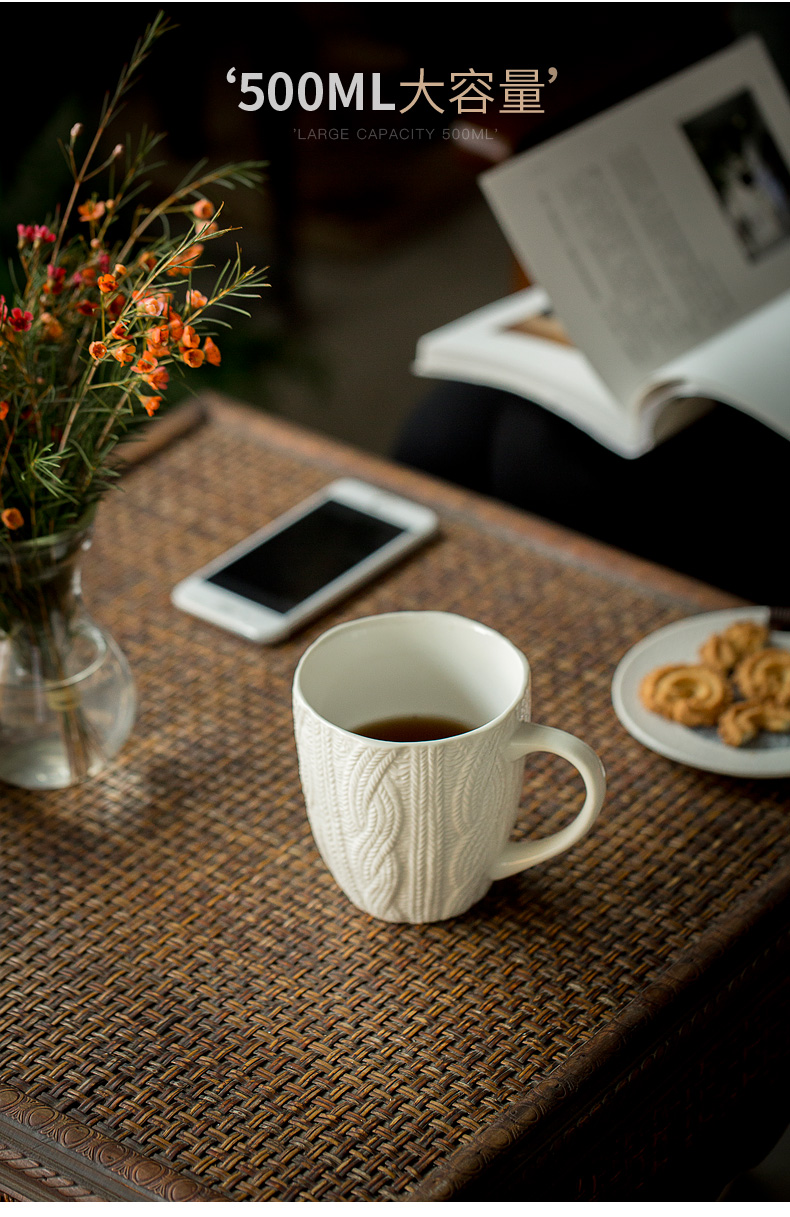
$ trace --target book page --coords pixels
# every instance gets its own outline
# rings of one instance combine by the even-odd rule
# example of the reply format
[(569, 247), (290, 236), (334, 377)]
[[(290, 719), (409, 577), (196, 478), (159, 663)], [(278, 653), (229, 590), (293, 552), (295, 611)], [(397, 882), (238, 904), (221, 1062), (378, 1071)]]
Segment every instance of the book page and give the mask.
[(569, 343), (553, 321), (550, 303), (543, 289), (529, 288), (478, 310), (419, 338), (413, 370), (417, 374), (497, 387), (533, 400), (563, 417), (620, 455), (635, 458), (655, 445), (657, 426), (666, 419), (664, 434), (669, 434), (700, 412), (700, 405), (682, 402), (679, 412), (667, 407), (664, 394), (656, 404), (637, 414), (626, 411), (605, 385), (584, 354)]
[(790, 288), (790, 102), (759, 38), (749, 38), (593, 119), (481, 175), (480, 184), (519, 260), (547, 291), (567, 330), (617, 398), (638, 410), (638, 392), (655, 369), (715, 335)]
[(692, 392), (735, 405), (790, 439), (790, 293), (786, 293), (706, 342), (681, 356), (661, 369), (653, 390), (656, 395), (670, 396), (682, 385), (685, 392)]

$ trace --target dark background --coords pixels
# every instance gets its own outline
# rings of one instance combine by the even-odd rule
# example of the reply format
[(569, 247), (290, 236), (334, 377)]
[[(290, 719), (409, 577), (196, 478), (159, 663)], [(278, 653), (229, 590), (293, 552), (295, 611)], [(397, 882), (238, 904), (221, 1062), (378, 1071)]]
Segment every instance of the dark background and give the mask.
[[(748, 27), (781, 25), (779, 5), (661, 4), (247, 4), (197, 5), (174, 3), (162, 7), (177, 29), (160, 39), (111, 137), (114, 142), (143, 122), (168, 133), (152, 189), (156, 195), (204, 155), (213, 163), (257, 157), (269, 162), (269, 180), (263, 194), (229, 199), (226, 214), (243, 228), (242, 244), (246, 260), (271, 265), (271, 289), (251, 325), (241, 328), (215, 382), (257, 397), (267, 366), (283, 362), (295, 375), (320, 373), (305, 333), (306, 307), (298, 288), (299, 260), (315, 250), (339, 259), (360, 258), (439, 224), (476, 194), (475, 176), (486, 165), (457, 142), (401, 140), (372, 143), (353, 139), (354, 125), (442, 127), (455, 117), (448, 98), (450, 73), (470, 67), (493, 72), (498, 83), (509, 66), (557, 67), (557, 81), (544, 89), (545, 117), (490, 114), (486, 120), (515, 147), (525, 147), (702, 57)], [(69, 191), (69, 176), (56, 144), (79, 119), (89, 132), (104, 91), (112, 87), (136, 37), (161, 6), (128, 2), (112, 7), (112, 25), (94, 4), (4, 6), (3, 139), (0, 157), (0, 290), (8, 294), (7, 260), (14, 252), (16, 222), (40, 222)], [(433, 93), (448, 109), (439, 116), (423, 100), (408, 113), (362, 111), (304, 114), (295, 105), (287, 112), (238, 110), (239, 90), (225, 81), (229, 66), (238, 71), (288, 72), (295, 82), (304, 71), (351, 73), (380, 71), (383, 97), (405, 106), (411, 91), (398, 87), (425, 67), (427, 79), (447, 81), (448, 88)], [(296, 130), (325, 125), (350, 127), (353, 136), (347, 143), (298, 140)], [(782, 38), (774, 35), (772, 48), (781, 68), (788, 64)], [(448, 300), (447, 321), (456, 314)]]
[[(450, 101), (450, 73), (475, 68), (501, 83), (508, 68), (557, 68), (557, 80), (543, 89), (544, 116), (501, 115), (502, 92), (486, 116), (465, 116), (494, 130), (500, 155), (528, 147), (703, 58), (749, 31), (761, 33), (784, 80), (790, 86), (790, 23), (787, 4), (623, 4), (174, 4), (163, 10), (176, 27), (159, 41), (108, 140), (109, 147), (144, 124), (167, 133), (149, 193), (157, 200), (201, 157), (213, 164), (252, 158), (269, 162), (263, 190), (226, 193), (224, 218), (239, 227), (244, 263), (270, 267), (270, 286), (221, 341), (223, 363), (189, 375), (190, 388), (214, 387), (313, 429), (412, 463), (760, 602), (788, 603), (787, 564), (769, 560), (776, 521), (786, 515), (787, 441), (725, 406), (638, 461), (624, 461), (551, 414), (516, 399), (471, 398), (454, 387), (432, 405), (434, 383), (412, 377), (410, 366), (418, 336), (500, 297), (524, 281), (475, 181), (488, 164), (474, 143), (439, 138), (442, 129), (459, 118)], [(16, 224), (41, 222), (69, 192), (70, 177), (56, 144), (78, 120), (90, 131), (102, 99), (158, 5), (127, 3), (106, 10), (94, 4), (4, 6), (3, 139), (0, 149), (0, 294), (9, 294), (8, 261), (15, 254)], [(239, 81), (244, 72), (301, 74), (365, 73), (364, 111), (241, 111)], [(432, 96), (447, 109), (440, 116), (423, 100), (406, 114), (370, 109), (370, 73), (381, 73), (383, 98), (406, 106), (421, 67), (427, 79), (445, 82)], [(711, 510), (712, 484), (740, 487), (740, 499), (762, 505), (719, 526)], [(358, 140), (357, 128), (432, 128), (435, 139)], [(323, 127), (348, 128), (347, 142), (307, 140), (308, 131)], [(229, 238), (208, 247), (218, 260), (234, 251)], [(713, 457), (712, 483), (701, 482), (696, 471)], [(666, 482), (698, 489), (667, 497)], [(237, 85), (225, 80), (233, 66)]]

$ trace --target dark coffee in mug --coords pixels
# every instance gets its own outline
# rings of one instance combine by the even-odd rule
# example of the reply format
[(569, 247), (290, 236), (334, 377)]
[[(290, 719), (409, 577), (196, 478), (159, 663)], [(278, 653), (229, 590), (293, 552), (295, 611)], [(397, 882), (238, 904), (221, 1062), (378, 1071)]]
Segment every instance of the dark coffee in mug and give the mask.
[(474, 729), (472, 726), (456, 719), (434, 716), (409, 715), (380, 719), (355, 728), (353, 733), (368, 738), (391, 742), (423, 742), (448, 738), (466, 733)]

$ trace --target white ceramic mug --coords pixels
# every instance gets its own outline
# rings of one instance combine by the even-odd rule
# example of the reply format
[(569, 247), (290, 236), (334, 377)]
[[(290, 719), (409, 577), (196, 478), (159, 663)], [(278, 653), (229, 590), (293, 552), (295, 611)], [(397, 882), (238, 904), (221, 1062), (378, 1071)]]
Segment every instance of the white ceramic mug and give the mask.
[[(399, 612), (359, 619), (329, 629), (306, 650), (296, 669), (292, 696), (300, 774), (310, 825), (320, 853), (337, 883), (357, 907), (386, 921), (422, 923), (461, 914), (484, 895), (493, 880), (509, 876), (567, 850), (590, 830), (605, 797), (605, 777), (601, 762), (588, 745), (563, 731), (525, 721), (530, 715), (530, 669), (526, 657), (506, 638), (480, 623), (444, 612)], [(572, 762), (584, 779), (587, 797), (573, 823), (553, 835), (517, 844), (508, 842), (520, 805), (525, 755), (534, 752), (553, 752)], [(409, 743), (387, 742), (354, 734), (361, 725), (396, 716), (442, 716), (470, 724), (472, 730), (443, 739)]]

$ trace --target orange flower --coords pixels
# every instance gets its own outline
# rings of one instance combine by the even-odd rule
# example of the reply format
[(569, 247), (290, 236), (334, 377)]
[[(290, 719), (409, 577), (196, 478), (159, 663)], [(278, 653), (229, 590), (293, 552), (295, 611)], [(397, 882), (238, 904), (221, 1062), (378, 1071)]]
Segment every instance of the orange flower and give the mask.
[(10, 530), (14, 530), (20, 528), (24, 523), (24, 519), (20, 511), (15, 508), (7, 508), (0, 515), (3, 524)]
[(97, 276), (97, 272), (95, 267), (87, 266), (81, 271), (82, 280), (87, 283), (95, 282)]
[(152, 417), (156, 410), (158, 410), (161, 404), (162, 398), (158, 396), (154, 396), (150, 397), (141, 397), (141, 401), (150, 418)]
[(180, 315), (173, 311), (168, 313), (168, 320), (170, 332), (172, 337), (175, 341), (179, 341), (183, 333), (184, 327)]
[(117, 278), (124, 276), (127, 272), (127, 268), (123, 264), (117, 263), (114, 268), (113, 273)]
[(126, 364), (131, 363), (134, 358), (136, 353), (134, 345), (130, 343), (117, 348), (113, 349), (111, 353), (116, 360), (122, 364)]
[(198, 290), (192, 289), (186, 293), (186, 298), (188, 306), (192, 308), (197, 308), (205, 306), (207, 303), (207, 297)]
[(205, 356), (202, 350), (194, 348), (187, 348), (183, 350), (183, 360), (189, 367), (196, 368), (200, 367), (204, 360)]
[(134, 370), (142, 375), (147, 376), (157, 367), (158, 360), (149, 353), (139, 359), (135, 365)]
[(200, 257), (204, 250), (204, 246), (198, 243), (190, 247), (180, 255), (179, 261), (175, 262), (168, 268), (167, 273), (169, 277), (175, 277), (181, 275), (188, 274), (192, 268), (192, 264)]
[(192, 210), (195, 217), (202, 220), (210, 219), (214, 212), (214, 208), (211, 202), (207, 198), (202, 198), (194, 204)]
[(81, 222), (94, 222), (99, 220), (105, 214), (105, 206), (104, 202), (91, 200), (78, 206), (78, 211), (81, 217)]
[(118, 284), (114, 275), (108, 274), (99, 276), (98, 283), (99, 290), (103, 293), (107, 294), (117, 290)]
[(112, 328), (110, 332), (112, 337), (119, 339), (125, 336), (127, 332), (127, 328), (124, 323), (118, 321)]
[(170, 335), (168, 325), (160, 325), (152, 328), (147, 335), (147, 343), (149, 347), (165, 345), (169, 342)]
[(6, 400), (0, 401), (0, 421), (4, 421), (7, 416), (9, 411), (9, 403)]
[(103, 359), (107, 353), (107, 348), (104, 342), (98, 341), (93, 341), (89, 347), (89, 353), (96, 361)]
[(157, 263), (156, 257), (151, 252), (142, 252), (138, 258), (138, 264), (145, 269), (150, 270), (154, 269)]
[(165, 310), (166, 306), (165, 302), (158, 300), (156, 297), (150, 296), (138, 300), (137, 305), (138, 310), (142, 311), (152, 316), (160, 316)]
[(167, 389), (169, 382), (169, 374), (166, 368), (159, 366), (156, 367), (150, 375), (143, 376), (144, 381), (152, 388), (161, 392)]
[(184, 347), (193, 348), (199, 347), (200, 343), (200, 338), (197, 332), (192, 326), (186, 325), (183, 330), (180, 341)]
[(207, 337), (204, 342), (204, 349), (206, 360), (211, 364), (215, 366), (219, 366), (221, 362), (221, 354), (220, 350), (211, 337)]
[(83, 316), (90, 317), (94, 314), (98, 307), (97, 304), (87, 300), (85, 300), (78, 303), (76, 306), (77, 311)]
[(63, 336), (64, 331), (60, 322), (50, 314), (46, 312), (42, 312), (40, 319), (44, 327), (43, 333), (45, 338), (50, 341), (59, 341)]
[(169, 355), (169, 346), (170, 334), (168, 326), (156, 326), (149, 331), (146, 339), (148, 354), (156, 358), (161, 358)]
[(123, 312), (126, 303), (126, 298), (123, 293), (119, 292), (109, 301), (107, 312), (112, 316), (117, 317)]

